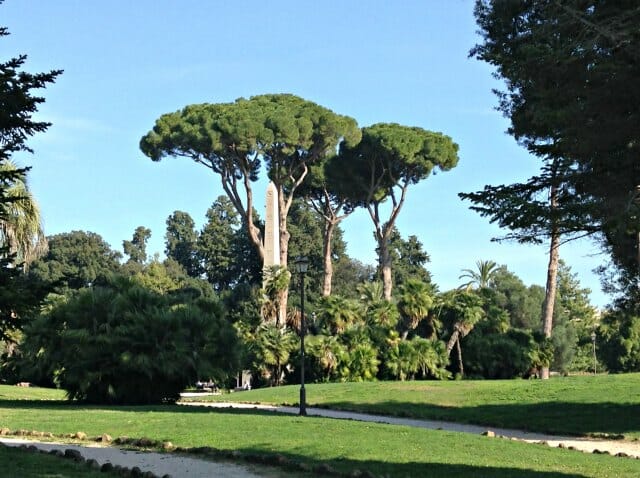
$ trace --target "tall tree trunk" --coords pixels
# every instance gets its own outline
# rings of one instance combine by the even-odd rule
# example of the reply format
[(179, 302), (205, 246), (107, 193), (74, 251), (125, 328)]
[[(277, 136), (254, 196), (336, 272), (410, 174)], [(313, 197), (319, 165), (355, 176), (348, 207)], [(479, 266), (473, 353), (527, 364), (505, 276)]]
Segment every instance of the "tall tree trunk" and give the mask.
[(454, 330), (450, 338), (447, 343), (446, 349), (448, 357), (449, 355), (450, 357), (451, 351), (456, 343), (458, 342), (459, 338), (459, 329), (456, 327), (454, 327)]
[[(280, 267), (287, 269), (288, 265), (288, 248), (290, 237), (287, 227), (287, 217), (294, 196), (285, 197), (282, 186), (278, 186), (278, 201), (279, 227), (280, 263)], [(286, 287), (278, 293), (279, 305), (278, 318), (280, 324), (286, 324), (286, 318), (289, 287)]]
[(457, 355), (459, 368), (459, 372), (461, 377), (464, 377), (464, 370), (462, 356), (461, 346), (459, 336), (458, 336), (456, 340)]
[[(545, 338), (550, 338), (552, 333), (553, 321), (553, 315), (555, 303), (559, 257), (560, 235), (558, 228), (553, 219), (554, 211), (557, 207), (558, 197), (558, 191), (557, 186), (553, 185), (550, 191), (550, 202), (552, 222), (549, 255), (549, 260), (547, 273), (546, 290), (542, 319), (543, 327), (543, 331)], [(549, 366), (544, 364), (541, 368), (541, 379), (549, 379)]]
[(387, 234), (384, 234), (378, 242), (379, 263), (380, 267), (383, 285), (383, 296), (386, 301), (391, 301), (392, 290), (393, 286), (392, 279), (392, 270), (391, 257), (389, 249), (389, 243)]
[(323, 248), (324, 270), (323, 281), (322, 296), (327, 297), (331, 295), (332, 287), (333, 266), (332, 263), (332, 235), (338, 222), (328, 221), (325, 218), (325, 227), (323, 241)]

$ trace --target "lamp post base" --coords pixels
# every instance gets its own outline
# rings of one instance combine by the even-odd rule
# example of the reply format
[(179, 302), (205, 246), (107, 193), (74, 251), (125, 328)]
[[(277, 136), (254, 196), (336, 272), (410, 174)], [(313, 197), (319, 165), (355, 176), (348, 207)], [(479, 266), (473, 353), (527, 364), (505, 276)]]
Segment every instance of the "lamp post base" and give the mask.
[(302, 385), (300, 389), (300, 397), (299, 404), (300, 402), (299, 409), (299, 415), (302, 416), (306, 416), (306, 391), (304, 387), (304, 385)]

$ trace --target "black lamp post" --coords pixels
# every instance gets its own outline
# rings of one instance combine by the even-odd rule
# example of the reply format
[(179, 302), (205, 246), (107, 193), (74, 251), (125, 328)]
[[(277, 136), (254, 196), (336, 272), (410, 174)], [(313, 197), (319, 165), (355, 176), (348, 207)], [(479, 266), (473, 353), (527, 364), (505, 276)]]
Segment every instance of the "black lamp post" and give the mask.
[(301, 352), (300, 375), (301, 386), (300, 388), (299, 411), (299, 415), (303, 416), (306, 415), (306, 402), (305, 379), (305, 343), (304, 343), (306, 331), (305, 311), (304, 294), (304, 278), (307, 271), (309, 262), (307, 258), (303, 256), (300, 256), (295, 259), (294, 263), (296, 272), (300, 275), (301, 308), (300, 337), (301, 343), (300, 348)]
[(594, 330), (591, 334), (592, 344), (593, 344), (593, 348), (594, 374), (595, 376), (597, 373), (597, 367), (596, 348), (596, 333)]

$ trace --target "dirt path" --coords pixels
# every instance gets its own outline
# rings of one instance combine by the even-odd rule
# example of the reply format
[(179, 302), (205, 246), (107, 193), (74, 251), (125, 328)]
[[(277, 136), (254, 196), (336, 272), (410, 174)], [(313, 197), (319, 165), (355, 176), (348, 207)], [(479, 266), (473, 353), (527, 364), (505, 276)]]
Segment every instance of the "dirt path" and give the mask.
[[(138, 467), (143, 472), (150, 471), (160, 477), (168, 475), (174, 478), (209, 478), (213, 477), (236, 478), (262, 478), (269, 477), (273, 478), (285, 476), (276, 470), (257, 471), (257, 467), (211, 461), (183, 456), (173, 453), (162, 453), (131, 451), (114, 447), (77, 445), (60, 443), (40, 442), (29, 440), (1, 437), (0, 442), (9, 446), (32, 445), (44, 451), (57, 450), (64, 451), (68, 449), (76, 450), (87, 460), (94, 459), (101, 465), (108, 463), (128, 468)], [(287, 477), (296, 476), (288, 473)]]
[[(315, 408), (307, 408), (307, 415), (314, 416), (392, 424), (432, 429), (477, 434), (481, 434), (491, 430), (497, 436), (502, 436), (530, 443), (546, 442), (550, 446), (555, 447), (562, 446), (567, 448), (572, 447), (583, 452), (592, 452), (596, 450), (614, 455), (621, 453), (640, 459), (640, 441), (603, 440), (533, 433), (519, 430), (456, 423), (452, 422), (389, 417), (353, 412), (346, 412)], [(183, 405), (212, 407), (217, 408), (230, 408), (257, 409), (290, 414), (297, 414), (299, 410), (295, 407), (275, 406), (233, 403), (197, 402), (184, 402)]]

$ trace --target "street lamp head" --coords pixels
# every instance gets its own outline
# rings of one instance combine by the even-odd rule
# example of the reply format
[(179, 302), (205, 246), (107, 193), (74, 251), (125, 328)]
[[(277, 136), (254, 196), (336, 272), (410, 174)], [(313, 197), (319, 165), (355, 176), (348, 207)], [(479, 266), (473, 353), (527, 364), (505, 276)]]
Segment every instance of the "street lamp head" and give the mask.
[(294, 260), (294, 264), (296, 272), (300, 274), (304, 274), (306, 273), (308, 269), (309, 261), (307, 257), (305, 256), (299, 256)]
[(596, 339), (596, 333), (594, 330), (591, 334), (591, 338), (594, 343)]

